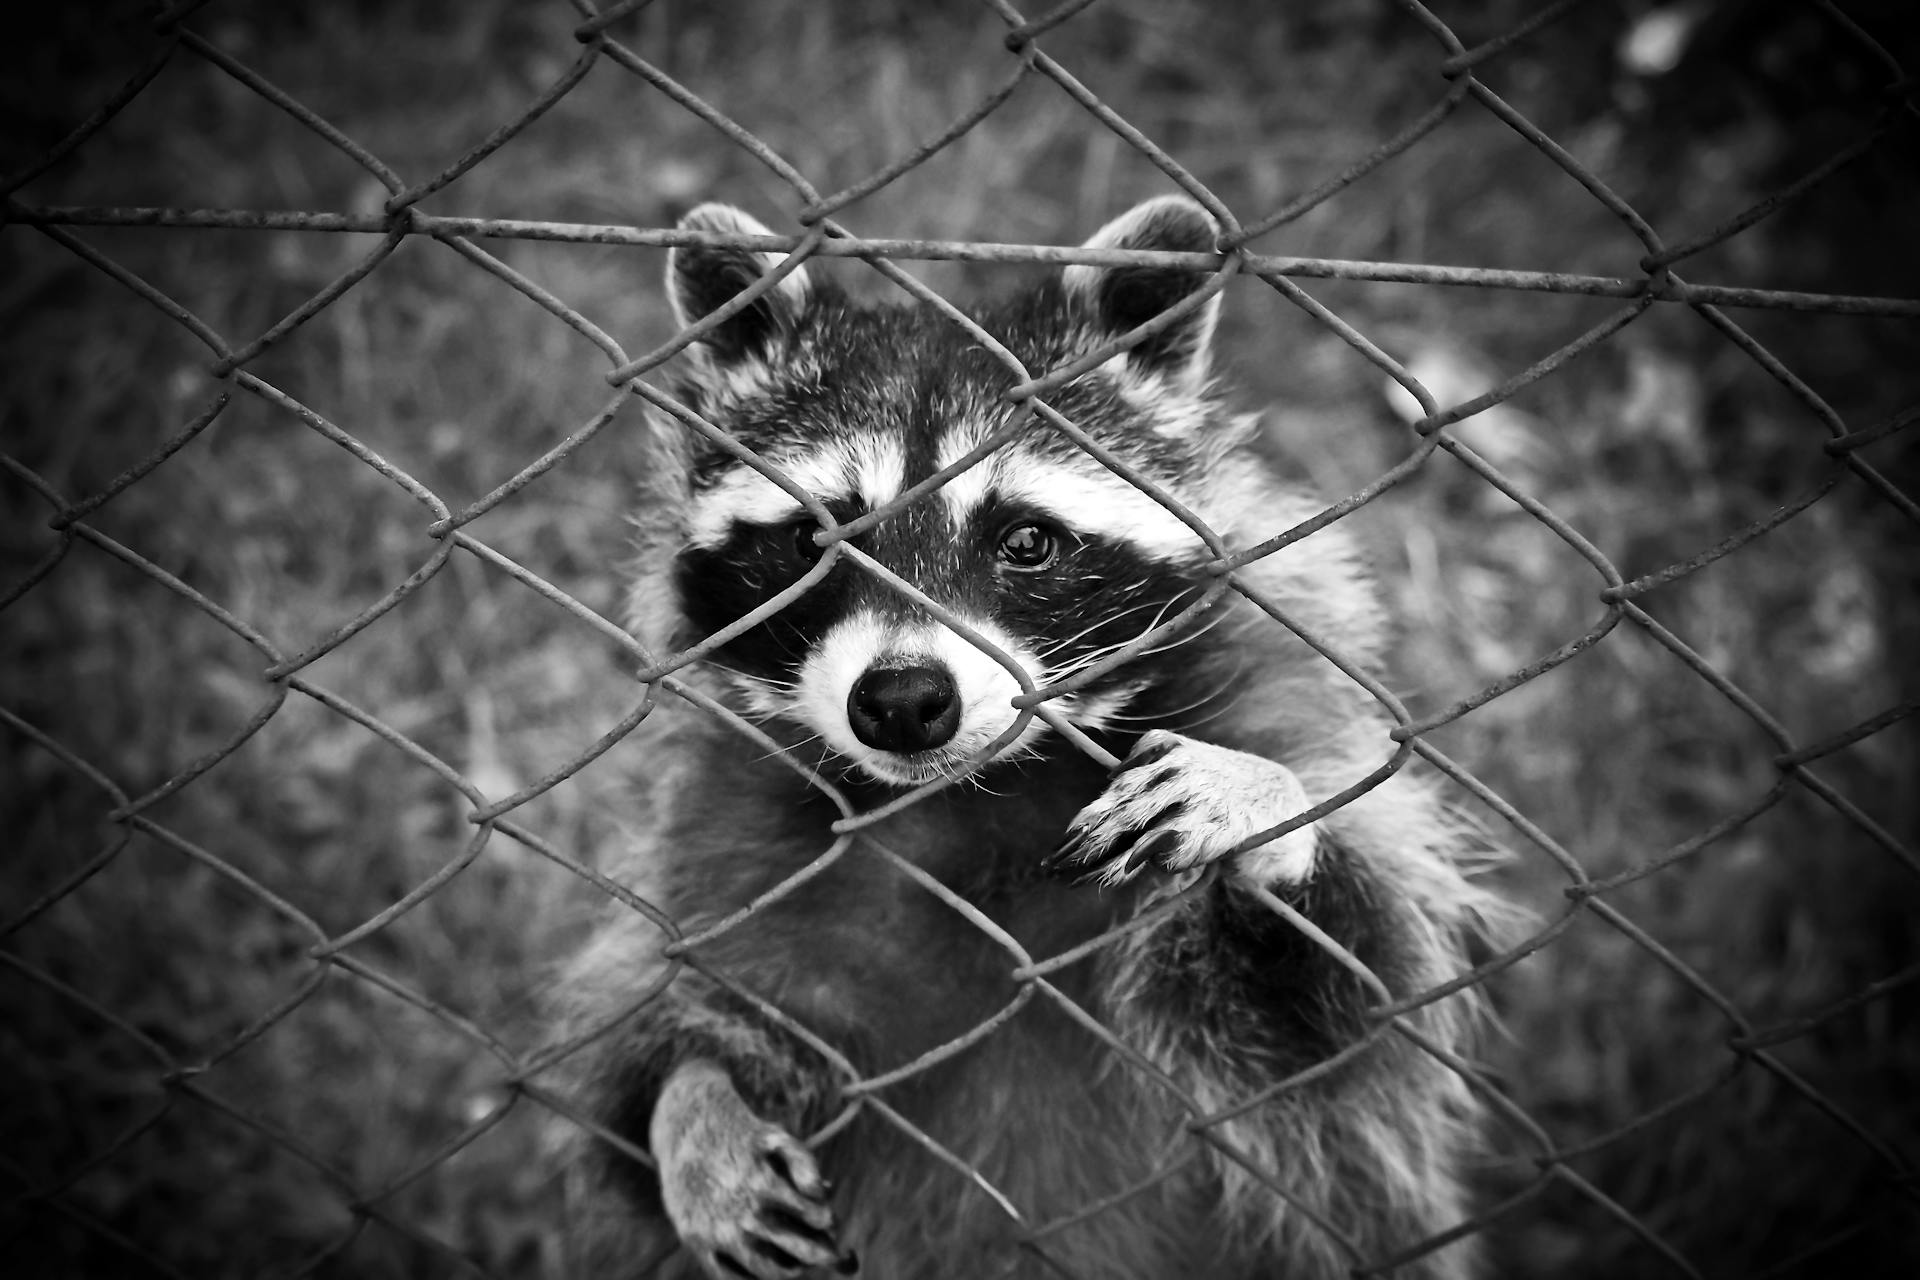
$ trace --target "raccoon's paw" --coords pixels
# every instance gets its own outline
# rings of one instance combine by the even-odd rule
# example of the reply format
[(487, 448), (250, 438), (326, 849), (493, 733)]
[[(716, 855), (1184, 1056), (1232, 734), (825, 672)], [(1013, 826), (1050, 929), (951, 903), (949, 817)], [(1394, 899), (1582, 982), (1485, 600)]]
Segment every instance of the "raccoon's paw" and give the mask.
[(676, 1074), (657, 1107), (652, 1135), (664, 1207), (682, 1243), (716, 1280), (797, 1280), (825, 1267), (845, 1276), (858, 1270), (856, 1255), (837, 1246), (827, 1186), (810, 1151), (786, 1131), (752, 1113), (717, 1067)]
[[(1214, 861), (1257, 832), (1274, 826), (1310, 807), (1309, 799), (1293, 771), (1265, 758), (1201, 742), (1164, 730), (1147, 732), (1113, 774), (1106, 790), (1072, 819), (1065, 844), (1048, 861), (1048, 870), (1077, 872), (1081, 879), (1109, 886), (1122, 884), (1149, 865), (1174, 873), (1196, 870)], [(1313, 872), (1317, 835), (1312, 823), (1240, 855), (1236, 871), (1248, 881), (1266, 887), (1303, 883)]]

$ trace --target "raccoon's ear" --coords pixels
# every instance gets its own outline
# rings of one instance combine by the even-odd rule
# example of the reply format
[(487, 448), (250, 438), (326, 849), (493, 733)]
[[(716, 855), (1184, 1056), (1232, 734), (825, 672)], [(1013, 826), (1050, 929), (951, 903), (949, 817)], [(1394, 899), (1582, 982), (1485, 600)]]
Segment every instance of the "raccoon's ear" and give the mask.
[[(1189, 297), (1208, 283), (1207, 273), (1147, 267), (1104, 268), (1074, 264), (1063, 271), (1062, 283), (1066, 293), (1092, 316), (1104, 339), (1129, 331)], [(1085, 244), (1089, 248), (1213, 253), (1218, 230), (1212, 218), (1195, 202), (1183, 196), (1165, 196), (1146, 201), (1107, 224)], [(1218, 293), (1166, 329), (1135, 346), (1123, 359), (1129, 372), (1166, 378), (1184, 390), (1197, 390), (1206, 379), (1211, 341), (1219, 310)]]
[[(707, 316), (782, 263), (785, 255), (736, 247), (693, 245), (671, 248), (667, 262), (667, 292), (676, 319), (683, 328)], [(709, 359), (723, 367), (766, 356), (774, 339), (792, 332), (808, 302), (811, 288), (804, 266), (790, 272), (751, 305), (729, 318), (701, 339)], [(678, 221), (679, 229), (765, 236), (773, 233), (753, 217), (730, 205), (709, 202), (690, 211)]]

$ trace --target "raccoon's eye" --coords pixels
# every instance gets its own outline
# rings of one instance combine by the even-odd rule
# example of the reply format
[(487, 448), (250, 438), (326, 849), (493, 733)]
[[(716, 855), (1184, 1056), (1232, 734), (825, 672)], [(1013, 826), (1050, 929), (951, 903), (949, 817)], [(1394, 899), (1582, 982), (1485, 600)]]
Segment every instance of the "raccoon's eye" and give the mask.
[(1048, 524), (1034, 521), (1021, 521), (1008, 526), (1000, 535), (997, 550), (1000, 560), (1007, 568), (1023, 571), (1037, 571), (1050, 567), (1058, 557), (1063, 540), (1057, 530)]
[(820, 525), (811, 519), (797, 521), (791, 526), (794, 552), (802, 563), (812, 564), (822, 556), (824, 550), (814, 542), (814, 535), (820, 531)]

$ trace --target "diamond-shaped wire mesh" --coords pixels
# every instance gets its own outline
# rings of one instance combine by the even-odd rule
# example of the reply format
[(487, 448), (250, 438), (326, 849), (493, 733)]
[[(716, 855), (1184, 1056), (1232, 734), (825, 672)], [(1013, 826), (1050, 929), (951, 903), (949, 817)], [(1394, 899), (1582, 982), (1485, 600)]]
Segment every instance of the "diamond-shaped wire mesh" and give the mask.
[[(5, 630), (9, 872), (0, 929), (7, 1028), (7, 1232), (54, 1274), (560, 1274), (558, 1177), (538, 1134), (554, 1116), (595, 1129), (553, 1071), (572, 1052), (539, 1013), (579, 921), (611, 898), (675, 939), (683, 926), (603, 873), (629, 782), (652, 767), (633, 730), (654, 713), (725, 718), (750, 752), (778, 748), (677, 674), (703, 654), (650, 654), (615, 625), (644, 406), (713, 435), (654, 379), (698, 334), (672, 331), (656, 282), (674, 211), (711, 195), (789, 212), (770, 243), (881, 297), (908, 295), (1001, 348), (943, 299), (1100, 254), (1044, 247), (1157, 191), (1184, 190), (1228, 228), (1220, 253), (1161, 260), (1222, 277), (1227, 374), (1269, 409), (1263, 443), (1328, 494), (1324, 513), (1248, 547), (1215, 547), (1222, 582), (1295, 625), (1235, 572), (1333, 520), (1352, 521), (1387, 561), (1407, 685), (1366, 684), (1395, 724), (1381, 759), (1437, 770), (1515, 853), (1501, 888), (1538, 914), (1525, 940), (1433, 993), (1380, 1005), (1373, 1030), (1437, 1053), (1491, 1103), (1497, 1130), (1475, 1216), (1392, 1257), (1349, 1256), (1372, 1275), (1474, 1233), (1513, 1274), (1899, 1274), (1920, 1260), (1916, 1149), (1915, 547), (1916, 111), (1898, 4), (1354, 6), (1068, 4), (1037, 18), (1004, 6), (410, 6), (288, 13), (219, 2), (48, 21), (9, 80)], [(1426, 1043), (1405, 1015), (1465, 985), (1490, 989), (1506, 1030), (1476, 1064)], [(846, 1102), (932, 1143), (887, 1104), (887, 1088), (994, 1033), (991, 1022), (884, 1079), (843, 1067)], [(1084, 439), (1048, 398), (1080, 372), (1007, 362), (1006, 395), (1047, 429)], [(1019, 1001), (1051, 1001), (1111, 1040), (1048, 979), (1066, 961), (1005, 946)], [(1127, 1211), (1123, 1199), (1021, 1226), (1031, 1254), (1072, 1223)], [(992, 929), (968, 902), (883, 847), (930, 894)], [(839, 857), (874, 820), (843, 804)], [(1041, 693), (1020, 703), (1070, 733)], [(958, 1188), (980, 1174), (941, 1148)], [(1195, 1142), (1220, 1141), (1193, 1100)]]

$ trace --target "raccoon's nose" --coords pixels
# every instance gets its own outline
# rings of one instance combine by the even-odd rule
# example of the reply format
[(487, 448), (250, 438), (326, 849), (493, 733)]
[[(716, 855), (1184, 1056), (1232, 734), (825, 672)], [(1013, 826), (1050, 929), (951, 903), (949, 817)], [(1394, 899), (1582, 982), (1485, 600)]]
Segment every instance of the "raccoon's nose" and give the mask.
[(961, 717), (956, 685), (950, 673), (942, 667), (910, 666), (869, 670), (856, 682), (848, 697), (847, 712), (851, 728), (860, 742), (878, 749), (897, 752), (923, 751), (942, 745), (953, 737)]

